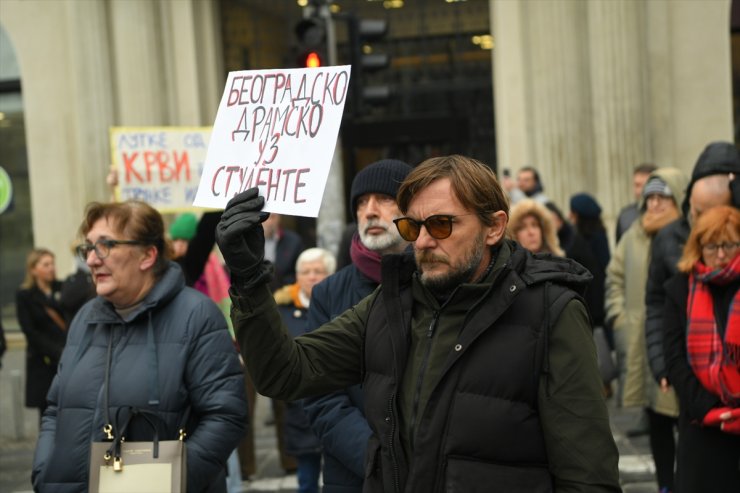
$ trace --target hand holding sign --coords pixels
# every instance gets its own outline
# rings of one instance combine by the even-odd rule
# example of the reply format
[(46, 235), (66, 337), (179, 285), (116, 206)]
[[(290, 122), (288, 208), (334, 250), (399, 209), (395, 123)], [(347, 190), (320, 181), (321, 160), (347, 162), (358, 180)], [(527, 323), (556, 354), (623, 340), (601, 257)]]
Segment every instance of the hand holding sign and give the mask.
[(210, 141), (201, 181), (193, 204), (197, 206), (223, 208), (231, 197), (252, 187), (257, 187), (266, 200), (264, 211), (317, 217), (330, 167), (348, 88), (350, 73), (350, 66), (339, 66), (307, 69), (266, 70), (231, 72), (220, 104)]

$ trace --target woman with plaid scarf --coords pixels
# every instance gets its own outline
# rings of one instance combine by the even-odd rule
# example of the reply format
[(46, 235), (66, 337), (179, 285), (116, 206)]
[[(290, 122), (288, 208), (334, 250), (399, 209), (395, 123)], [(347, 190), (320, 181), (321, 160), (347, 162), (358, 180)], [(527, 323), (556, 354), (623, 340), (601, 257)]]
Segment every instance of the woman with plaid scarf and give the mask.
[(665, 330), (665, 349), (669, 377), (680, 399), (679, 440), (677, 459), (676, 490), (682, 493), (740, 492), (740, 290), (740, 210), (727, 206), (719, 206), (705, 212), (694, 225), (678, 265), (680, 273), (666, 283)]

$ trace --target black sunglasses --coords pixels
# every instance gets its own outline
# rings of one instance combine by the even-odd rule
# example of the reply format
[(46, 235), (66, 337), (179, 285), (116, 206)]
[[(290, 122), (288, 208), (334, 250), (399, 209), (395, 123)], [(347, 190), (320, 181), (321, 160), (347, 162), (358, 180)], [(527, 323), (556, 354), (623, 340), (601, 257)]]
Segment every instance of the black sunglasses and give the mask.
[(451, 215), (432, 215), (421, 221), (416, 220), (409, 217), (404, 217), (398, 218), (393, 221), (396, 225), (400, 235), (405, 241), (416, 241), (420, 233), (422, 225), (424, 226), (431, 237), (437, 239), (443, 239), (448, 238), (451, 234), (455, 217), (477, 214), (475, 213), (467, 213), (469, 214)]
[(77, 256), (83, 261), (87, 261), (89, 254), (94, 250), (98, 258), (102, 260), (108, 257), (112, 248), (118, 245), (144, 245), (147, 243), (136, 240), (123, 240), (99, 239), (93, 244), (87, 242), (76, 247)]

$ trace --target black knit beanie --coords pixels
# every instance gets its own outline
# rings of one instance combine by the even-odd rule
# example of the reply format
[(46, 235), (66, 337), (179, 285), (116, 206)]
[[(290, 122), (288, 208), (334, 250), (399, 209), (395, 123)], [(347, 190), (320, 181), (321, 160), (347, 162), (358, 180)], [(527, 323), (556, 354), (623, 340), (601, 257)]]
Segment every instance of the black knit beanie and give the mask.
[(357, 201), (360, 196), (367, 193), (380, 193), (391, 196), (395, 199), (400, 185), (413, 168), (403, 161), (392, 159), (385, 159), (375, 162), (362, 169), (355, 177), (352, 183), (350, 201), (351, 214), (355, 221), (357, 221)]
[(729, 142), (716, 141), (707, 145), (699, 157), (692, 172), (691, 179), (687, 189), (684, 201), (682, 207), (684, 214), (688, 214), (689, 208), (689, 201), (693, 185), (697, 181), (705, 177), (713, 175), (734, 173), (736, 176), (740, 176), (740, 152), (735, 145)]

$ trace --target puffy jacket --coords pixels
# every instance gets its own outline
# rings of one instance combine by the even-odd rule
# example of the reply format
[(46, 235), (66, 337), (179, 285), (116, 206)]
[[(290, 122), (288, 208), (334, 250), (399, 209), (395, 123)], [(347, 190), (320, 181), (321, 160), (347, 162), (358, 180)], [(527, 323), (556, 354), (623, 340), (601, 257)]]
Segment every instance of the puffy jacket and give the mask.
[[(99, 296), (84, 305), (73, 320), (58, 372), (48, 396), (49, 406), (43, 418), (34, 460), (32, 479), (34, 490), (42, 492), (83, 492), (87, 490), (91, 441), (104, 441), (104, 377), (108, 359), (108, 345), (111, 340), (109, 415), (112, 420), (119, 408), (129, 406), (155, 411), (161, 419), (160, 439), (176, 439), (187, 406), (191, 408), (191, 418), (186, 427), (188, 435), (187, 444), (188, 492), (224, 490), (225, 482), (216, 480), (223, 475), (226, 459), (244, 435), (247, 409), (243, 372), (223, 315), (213, 302), (197, 291), (186, 287), (181, 268), (171, 261), (169, 268), (134, 311), (121, 318), (110, 303)], [(128, 440), (151, 440), (151, 431), (142, 426), (129, 433)]]
[[(556, 319), (532, 321), (530, 307), (516, 303), (529, 289), (556, 294), (564, 283), (588, 281), (586, 270), (569, 260), (533, 256), (511, 241), (503, 241), (491, 273), (481, 284), (463, 284), (455, 295), (461, 303), (450, 318), (439, 319), (439, 329), (431, 332), (436, 349), (427, 361), (423, 348), (412, 343), (406, 355), (394, 345), (392, 380), (378, 375), (376, 359), (384, 356), (390, 342), (368, 332), (390, 320), (407, 328), (411, 341), (434, 315), (425, 304), (418, 304), (416, 294), (409, 312), (388, 314), (379, 309), (386, 284), (357, 305), (316, 330), (292, 340), (288, 338), (267, 286), (244, 292), (232, 292), (232, 316), (250, 372), (260, 393), (274, 397), (290, 399), (345, 387), (361, 382), (377, 396), (381, 386), (369, 379), (382, 378), (384, 387), (399, 391), (377, 401), (366, 398), (366, 411), (374, 433), (369, 448), (364, 491), (415, 492), (448, 491), (551, 491), (592, 492), (619, 491), (616, 447), (610, 430), (587, 312), (581, 301), (571, 299)], [(496, 400), (527, 416), (527, 423), (538, 423), (527, 430), (527, 437), (536, 436), (541, 427), (541, 447), (533, 448), (532, 454), (545, 449), (547, 465), (533, 463), (508, 453), (494, 430), (495, 422), (471, 432), (471, 422), (456, 426), (479, 401), (488, 405)], [(514, 359), (520, 349), (532, 356), (532, 340), (544, 333), (541, 347), (542, 372), (512, 375), (498, 371), (490, 355), (476, 349), (479, 341), (507, 340), (506, 333), (515, 336), (498, 349)], [(400, 436), (411, 437), (415, 432), (426, 439), (416, 447), (400, 449), (389, 446), (384, 431), (389, 429)], [(455, 467), (447, 467), (458, 458), (446, 452), (464, 449), (468, 455)], [(494, 463), (489, 452), (495, 450), (514, 464)], [(424, 375), (422, 386), (410, 385), (404, 375)], [(459, 389), (456, 378), (470, 382), (475, 376), (477, 388)], [(408, 402), (415, 402), (419, 417), (431, 417), (415, 423)], [(433, 375), (424, 362), (444, 360)], [(413, 288), (432, 296), (413, 274)], [(526, 463), (536, 468), (537, 474), (530, 482)], [(509, 399), (499, 389), (512, 388), (516, 396)], [(528, 489), (528, 483), (542, 486), (541, 490)], [(454, 398), (442, 406), (440, 396)], [(515, 385), (523, 379), (529, 380), (522, 389)], [(537, 395), (520, 396), (533, 388)], [(419, 399), (413, 399), (415, 388), (420, 388)], [(515, 480), (506, 482), (507, 470)], [(536, 369), (537, 357), (529, 362)], [(497, 321), (507, 319), (502, 329)], [(475, 392), (484, 389), (478, 401)], [(473, 450), (481, 450), (477, 461)], [(458, 309), (467, 303), (465, 314)], [(517, 360), (517, 369), (526, 363)], [(510, 437), (517, 429), (506, 430)], [(461, 447), (445, 447), (452, 442)]]
[[(322, 439), (324, 460), (322, 475), (324, 493), (345, 493), (361, 491), (364, 477), (365, 454), (371, 430), (364, 415), (364, 400), (362, 390), (358, 384), (345, 389), (325, 395), (304, 399), (304, 406), (315, 433)], [(348, 265), (314, 287), (308, 314), (308, 330), (313, 330), (336, 317), (372, 293), (377, 286), (375, 282), (365, 276), (353, 265)]]

